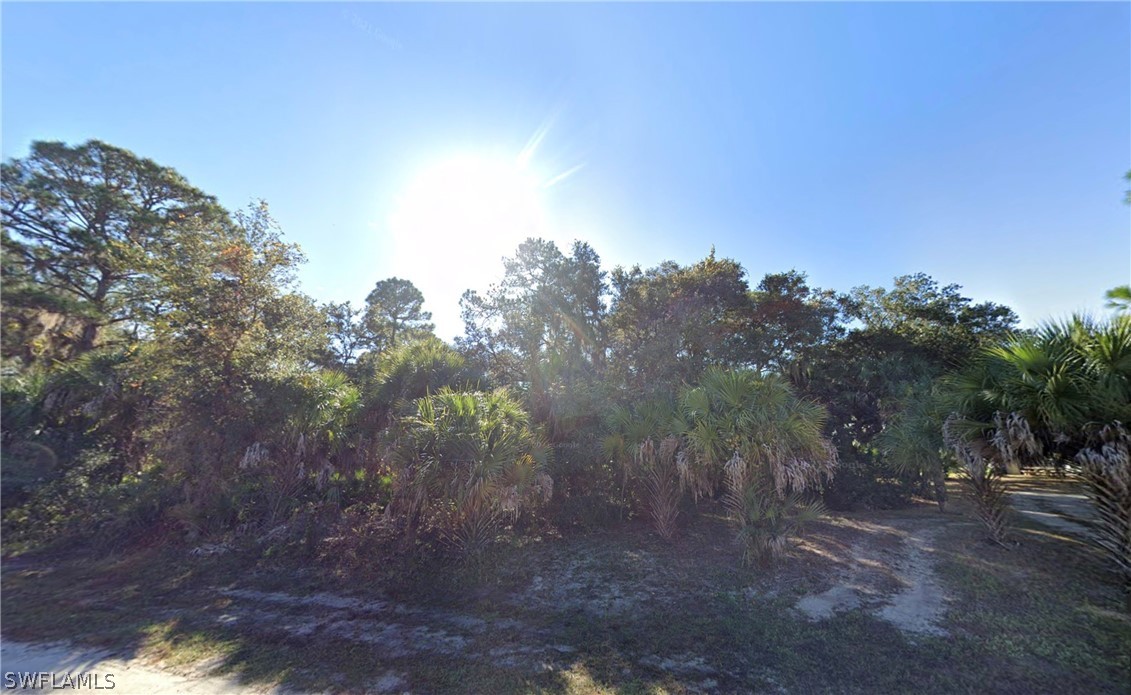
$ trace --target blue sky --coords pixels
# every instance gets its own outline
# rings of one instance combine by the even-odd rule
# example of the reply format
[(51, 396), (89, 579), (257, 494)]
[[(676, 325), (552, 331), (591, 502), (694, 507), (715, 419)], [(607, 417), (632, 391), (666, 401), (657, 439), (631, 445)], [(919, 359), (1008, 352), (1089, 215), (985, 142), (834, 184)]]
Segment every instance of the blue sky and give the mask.
[[(399, 230), (389, 219), (423, 171), (459, 152), (513, 158), (543, 132), (530, 160), (543, 181), (572, 170), (572, 174), (537, 193), (544, 233), (564, 245), (575, 237), (591, 242), (607, 266), (701, 259), (711, 249), (742, 262), (755, 284), (765, 272), (802, 269), (815, 285), (846, 291), (857, 284), (888, 285), (894, 275), (921, 271), (963, 286), (968, 296), (1008, 303), (1029, 324), (1078, 309), (1102, 310), (1104, 290), (1131, 281), (1131, 207), (1121, 204), (1131, 163), (1131, 5), (1123, 3), (452, 5), (382, 4), (5, 4), (2, 8), (3, 157), (22, 157), (33, 139), (102, 139), (172, 167), (232, 208), (266, 198), (289, 239), (300, 243), (310, 259), (300, 275), (303, 290), (320, 300), (361, 300), (378, 279), (405, 276), (421, 287), (444, 339), (458, 333), (458, 294), (497, 280), (516, 233), (494, 235), (481, 226), (434, 235)], [(422, 200), (445, 204), (444, 190)]]

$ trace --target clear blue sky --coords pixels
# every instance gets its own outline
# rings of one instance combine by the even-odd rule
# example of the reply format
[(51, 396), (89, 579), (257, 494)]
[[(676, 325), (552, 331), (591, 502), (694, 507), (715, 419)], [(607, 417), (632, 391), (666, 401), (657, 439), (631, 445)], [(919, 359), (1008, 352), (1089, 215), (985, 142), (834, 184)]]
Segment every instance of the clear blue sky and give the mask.
[(893, 276), (920, 271), (963, 286), (968, 296), (1008, 303), (1029, 323), (1084, 308), (1101, 311), (1104, 290), (1131, 281), (1131, 208), (1122, 204), (1131, 157), (1131, 7), (1128, 3), (579, 5), (253, 4), (2, 4), (3, 157), (21, 157), (35, 138), (78, 142), (97, 137), (173, 167), (231, 208), (266, 198), (289, 239), (300, 242), (310, 259), (300, 275), (303, 290), (320, 300), (361, 300), (378, 279), (405, 275), (422, 288), (444, 339), (458, 332), (458, 288), (481, 288), (501, 275), (501, 263), (475, 259), (459, 272), (429, 254), (454, 253), (451, 239), (395, 238), (388, 221), (398, 195), (427, 163), (468, 149), (518, 154), (541, 127), (546, 133), (532, 158), (545, 174), (578, 170), (542, 193), (556, 239), (583, 238), (594, 246), (607, 265), (696, 261), (711, 249), (742, 262), (755, 284), (764, 273), (798, 268), (817, 285), (844, 291), (861, 284), (889, 285)]

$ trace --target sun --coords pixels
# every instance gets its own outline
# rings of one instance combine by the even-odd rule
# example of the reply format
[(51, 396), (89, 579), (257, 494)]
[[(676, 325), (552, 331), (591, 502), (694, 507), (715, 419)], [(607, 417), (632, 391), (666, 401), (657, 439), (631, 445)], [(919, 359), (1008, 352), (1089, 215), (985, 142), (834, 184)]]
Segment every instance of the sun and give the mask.
[(526, 156), (501, 156), (492, 154), (468, 153), (453, 155), (428, 163), (406, 178), (405, 185), (394, 198), (387, 227), (395, 274), (410, 280), (424, 293), (427, 309), (433, 312), (433, 319), (444, 338), (450, 337), (444, 329), (459, 326), (459, 297), (468, 289), (484, 290), (503, 276), (503, 258), (513, 256), (521, 243), (529, 237), (557, 240), (546, 211), (545, 196), (556, 179), (542, 177)]
[(507, 254), (526, 238), (539, 236), (547, 232), (540, 181), (519, 158), (464, 154), (447, 158), (424, 168), (412, 178), (397, 200), (390, 221), (390, 229), (395, 238), (417, 248), (424, 244), (433, 253), (446, 256), (457, 256), (465, 260), (485, 260), (501, 249)]

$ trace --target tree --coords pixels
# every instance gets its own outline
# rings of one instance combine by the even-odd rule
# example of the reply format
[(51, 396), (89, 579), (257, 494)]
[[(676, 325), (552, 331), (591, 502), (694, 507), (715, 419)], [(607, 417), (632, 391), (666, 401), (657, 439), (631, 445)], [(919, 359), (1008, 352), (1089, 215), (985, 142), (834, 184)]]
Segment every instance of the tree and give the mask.
[(749, 313), (749, 291), (741, 265), (731, 259), (718, 259), (712, 254), (691, 267), (682, 267), (671, 261), (644, 272), (638, 266), (628, 270), (617, 268), (612, 273), (614, 299), (609, 319), (611, 362), (617, 381), (626, 385), (632, 394), (673, 392), (685, 384), (695, 383), (708, 366), (742, 366), (750, 362), (749, 343), (746, 337)]
[(908, 408), (908, 389), (916, 390), (969, 361), (979, 349), (1006, 337), (1018, 319), (1009, 308), (989, 302), (977, 304), (961, 294), (958, 285), (941, 286), (926, 274), (896, 277), (891, 289), (860, 287), (839, 299), (847, 315), (860, 323), (818, 352), (804, 371), (790, 373), (796, 383), (810, 396), (829, 406), (829, 433), (841, 456), (841, 472), (825, 492), (825, 500), (834, 507), (849, 508), (861, 503), (884, 507), (899, 506), (911, 491), (907, 485), (918, 477), (895, 476), (875, 439), (889, 424)]
[(1131, 312), (1131, 285), (1118, 286), (1106, 292), (1107, 307), (1114, 310), (1119, 313), (1126, 313)]
[(746, 561), (778, 558), (801, 525), (821, 514), (822, 506), (806, 494), (833, 477), (837, 459), (835, 449), (822, 433), (827, 413), (821, 405), (797, 396), (788, 382), (778, 375), (761, 375), (748, 370), (725, 370), (714, 368), (707, 370), (699, 386), (684, 390), (680, 398), (682, 434), (688, 453), (679, 470), (695, 494), (713, 493), (721, 477), (728, 509), (737, 523)]
[(9, 243), (0, 246), (0, 264), (2, 264), (3, 292), (0, 296), (3, 317), (2, 346), (0, 353), (5, 358), (15, 358), (24, 368), (37, 363), (47, 364), (75, 357), (75, 347), (79, 344), (85, 325), (81, 308), (67, 298), (37, 282), (22, 258), (15, 255)]
[(34, 142), (28, 158), (12, 160), (2, 166), (3, 244), (8, 263), (20, 263), (27, 279), (40, 289), (36, 296), (21, 291), (17, 297), (30, 307), (75, 318), (82, 326), (74, 340), (74, 349), (80, 353), (92, 350), (106, 326), (146, 320), (161, 307), (153, 303), (153, 289), (149, 279), (167, 251), (172, 225), (195, 219), (207, 230), (222, 228), (228, 217), (212, 197), (189, 185), (176, 171), (95, 139), (74, 147), (58, 142)]
[(939, 287), (937, 282), (924, 273), (895, 277), (893, 289), (860, 287), (853, 290), (848, 301), (849, 314), (863, 322), (867, 331), (879, 334), (891, 333), (905, 340), (929, 360), (945, 367), (954, 367), (965, 363), (977, 348), (987, 341), (1003, 337), (1017, 324), (1017, 316), (1008, 307), (990, 302), (972, 304), (970, 299), (960, 294), (961, 287), (955, 284)]
[(888, 419), (877, 439), (878, 448), (885, 461), (892, 466), (897, 474), (930, 481), (940, 511), (944, 511), (947, 497), (946, 484), (946, 463), (942, 457), (945, 446), (942, 434), (942, 426), (947, 415), (945, 402), (938, 384), (931, 382), (909, 385), (898, 412)]
[(188, 496), (186, 513), (216, 523), (223, 519), (208, 518), (209, 503), (225, 495), (247, 448), (270, 437), (264, 427), (281, 426), (287, 416), (269, 394), (282, 374), (310, 369), (315, 358), (326, 351), (325, 319), (310, 299), (291, 291), (296, 266), (304, 259), (298, 246), (285, 243), (264, 202), (236, 215), (232, 225), (224, 230), (201, 230), (202, 220), (191, 220), (179, 225), (169, 261), (160, 266), (156, 284), (163, 310), (152, 324), (151, 339), (144, 344), (132, 369), (135, 377), (160, 396), (162, 407), (152, 411), (151, 434), (167, 463), (184, 479)]
[(321, 306), (326, 316), (329, 335), (329, 349), (328, 362), (336, 367), (347, 368), (352, 366), (371, 341), (363, 319), (365, 307), (354, 308), (349, 301), (342, 303), (327, 303)]
[(445, 390), (416, 400), (412, 413), (398, 420), (394, 455), (395, 479), (394, 513), (406, 518), (412, 528), (424, 520), (437, 525), (462, 553), (476, 557), (493, 540), (497, 525), (503, 514), (515, 514), (552, 494), (552, 480), (543, 472), (549, 452), (531, 428), (527, 414), (505, 390), (488, 392)]
[(1106, 553), (1127, 591), (1127, 605), (1131, 610), (1131, 435), (1121, 423), (1115, 422), (1099, 430), (1094, 446), (1081, 451), (1076, 458), (1081, 467), (1081, 474), (1095, 509), (1100, 522), (1096, 525), (1094, 542)]
[(840, 304), (833, 292), (809, 287), (804, 273), (793, 270), (783, 273), (767, 274), (751, 294), (750, 339), (752, 346), (752, 363), (760, 368), (786, 372), (792, 364), (799, 362), (808, 363), (814, 351), (841, 336), (844, 332), (838, 320), (840, 316)]
[(483, 375), (470, 365), (463, 355), (433, 335), (402, 344), (386, 353), (367, 353), (358, 364), (358, 371), (369, 424), (379, 429), (388, 425), (389, 416), (402, 415), (405, 408), (411, 408), (417, 400), (448, 387), (453, 389), (476, 390), (485, 388)]
[(364, 321), (371, 346), (379, 352), (387, 351), (404, 342), (430, 333), (434, 326), (430, 323), (431, 313), (422, 310), (424, 296), (410, 281), (394, 277), (378, 282), (366, 298)]
[[(674, 402), (661, 400), (635, 402), (629, 406), (614, 406), (607, 412), (605, 425), (607, 433), (602, 442), (603, 453), (619, 466), (621, 475), (621, 492), (634, 494), (645, 508), (658, 534), (666, 540), (671, 540), (675, 534), (680, 502), (684, 491), (678, 467), (682, 441), (676, 432), (678, 419)], [(629, 482), (634, 483), (634, 489), (630, 489)]]
[(836, 451), (822, 433), (826, 412), (819, 404), (798, 397), (787, 381), (778, 375), (765, 375), (749, 370), (733, 370), (711, 367), (705, 371), (699, 384), (681, 389), (677, 401), (643, 400), (626, 407), (614, 407), (608, 414), (604, 453), (620, 464), (626, 489), (631, 484), (662, 538), (670, 539), (674, 533), (681, 495), (688, 490), (697, 500), (722, 490), (727, 508), (738, 527), (744, 550), (744, 561), (776, 559), (784, 550), (790, 537), (823, 510), (810, 494), (819, 484), (831, 478), (836, 465)]
[(520, 245), (515, 256), (504, 260), (505, 273), (502, 280), (484, 295), (469, 290), (461, 300), (466, 335), (458, 341), (459, 348), (486, 371), (495, 383), (510, 384), (523, 393), (535, 422), (547, 424), (552, 441), (557, 444), (586, 422), (599, 420), (591, 397), (605, 365), (604, 304), (605, 285), (599, 257), (586, 243), (575, 243), (570, 256), (563, 255), (553, 242), (530, 238)]
[(1102, 424), (1131, 421), (1131, 316), (1124, 314), (1102, 323), (1078, 315), (1065, 322), (1045, 324), (1032, 333), (1020, 333), (997, 345), (985, 348), (969, 366), (948, 380), (954, 410), (962, 417), (953, 425), (966, 441), (980, 440), (994, 444), (998, 464), (1003, 467), (1027, 463), (1026, 455), (1063, 464), (1074, 459), (1083, 448), (1095, 443), (1096, 429)]
[(1122, 423), (1131, 422), (1131, 315), (1121, 314), (1104, 323), (1077, 316), (1065, 322), (1045, 324), (1033, 332), (1015, 335), (1001, 344), (984, 349), (968, 368), (948, 379), (954, 414), (947, 422), (948, 440), (960, 453), (977, 462), (977, 470), (983, 470), (986, 462), (1015, 473), (1022, 464), (1048, 460), (1061, 467), (1073, 461), (1083, 467), (1083, 479), (1100, 515), (1099, 546), (1112, 557), (1125, 579), (1131, 580), (1131, 509), (1129, 441)]

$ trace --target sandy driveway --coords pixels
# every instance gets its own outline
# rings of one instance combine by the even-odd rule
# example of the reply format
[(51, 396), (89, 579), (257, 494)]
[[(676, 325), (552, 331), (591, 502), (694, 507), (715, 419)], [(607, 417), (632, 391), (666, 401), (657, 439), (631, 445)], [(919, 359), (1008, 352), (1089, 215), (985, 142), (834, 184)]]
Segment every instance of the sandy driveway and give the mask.
[[(244, 692), (263, 693), (276, 691), (241, 684), (238, 680), (214, 676), (180, 676), (143, 663), (140, 659), (118, 656), (105, 651), (71, 646), (59, 643), (29, 644), (4, 640), (0, 645), (0, 668), (3, 672), (3, 688), (7, 690), (13, 686), (16, 691), (29, 690), (41, 690), (46, 692), (95, 690), (98, 685), (104, 690), (123, 695), (170, 695), (183, 693), (190, 695), (216, 695), (224, 693)], [(26, 688), (30, 681), (40, 687)], [(80, 682), (80, 676), (89, 685)]]

